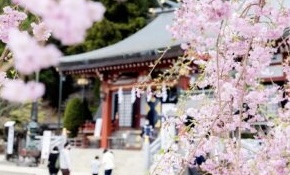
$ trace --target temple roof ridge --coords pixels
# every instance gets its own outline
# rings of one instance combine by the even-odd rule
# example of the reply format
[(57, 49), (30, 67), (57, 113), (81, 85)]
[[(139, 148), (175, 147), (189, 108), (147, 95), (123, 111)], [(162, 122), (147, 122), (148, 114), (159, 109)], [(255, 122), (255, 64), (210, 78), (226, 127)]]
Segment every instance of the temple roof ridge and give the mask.
[(134, 56), (137, 57), (141, 57), (145, 55), (151, 55), (157, 54), (158, 50), (163, 49), (169, 47), (177, 46), (182, 42), (173, 39), (171, 33), (165, 28), (173, 23), (174, 14), (174, 10), (173, 9), (169, 10), (166, 10), (161, 13), (158, 13), (155, 19), (154, 19), (148, 24), (144, 27), (135, 33), (124, 39), (112, 45), (107, 46), (99, 49), (84, 53), (62, 57), (61, 60), (60, 69), (66, 69), (66, 67), (69, 67), (69, 63), (73, 63), (85, 64), (91, 62), (101, 61), (103, 60), (107, 61), (111, 59), (116, 60), (116, 58), (120, 59)]

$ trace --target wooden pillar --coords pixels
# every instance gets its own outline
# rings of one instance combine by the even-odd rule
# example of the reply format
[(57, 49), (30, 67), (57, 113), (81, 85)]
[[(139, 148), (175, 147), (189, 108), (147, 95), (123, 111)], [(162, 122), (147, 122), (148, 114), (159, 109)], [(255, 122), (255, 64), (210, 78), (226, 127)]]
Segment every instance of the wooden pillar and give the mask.
[(106, 81), (103, 81), (101, 85), (101, 90), (102, 96), (101, 94), (102, 100), (102, 123), (101, 140), (101, 148), (107, 148), (108, 146), (108, 138), (111, 134), (111, 95), (109, 85)]
[(179, 83), (178, 84), (179, 88), (181, 88), (183, 90), (188, 90), (190, 86), (190, 78), (186, 76), (181, 76), (179, 79)]

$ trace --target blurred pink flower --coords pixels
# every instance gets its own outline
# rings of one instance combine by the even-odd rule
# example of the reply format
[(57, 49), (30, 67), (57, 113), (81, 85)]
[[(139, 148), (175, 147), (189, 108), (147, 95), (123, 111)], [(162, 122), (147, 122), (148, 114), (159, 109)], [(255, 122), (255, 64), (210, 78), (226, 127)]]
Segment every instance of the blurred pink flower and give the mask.
[(20, 12), (16, 10), (14, 10), (10, 7), (7, 7), (3, 8), (3, 10), (4, 13), (1, 15), (0, 16), (0, 40), (5, 43), (8, 41), (8, 34), (10, 30), (10, 29), (18, 27), (21, 21), (25, 20), (27, 16), (25, 13)]
[[(71, 45), (78, 44), (84, 41), (86, 34), (86, 30), (90, 28), (95, 21), (100, 21), (103, 17), (105, 10), (104, 6), (98, 2), (94, 2), (83, 0), (59, 0), (61, 1), (45, 0), (39, 2), (39, 0), (33, 0), (29, 1), (25, 0), (17, 0), (13, 1), (26, 8), (30, 11), (41, 17), (43, 21), (52, 32), (53, 36), (61, 41), (65, 45)], [(39, 5), (40, 6), (34, 5), (34, 3)]]
[(36, 15), (40, 15), (41, 16), (47, 14), (52, 9), (56, 6), (56, 2), (53, 0), (28, 0), (30, 1), (24, 0), (13, 0), (12, 2), (16, 4), (18, 4), (23, 7), (27, 9), (31, 12)]
[(8, 100), (11, 102), (23, 103), (28, 102), (34, 101), (41, 97), (44, 94), (45, 88), (43, 84), (36, 82), (30, 82), (26, 83), (22, 80), (19, 79), (15, 80), (7, 80), (7, 81), (2, 88), (0, 92), (1, 99), (2, 98)]
[(0, 86), (2, 86), (7, 80), (7, 76), (6, 72), (0, 72)]
[[(205, 2), (205, 8), (203, 9), (208, 19), (208, 20), (213, 21), (221, 20), (227, 18), (231, 15), (231, 7), (230, 2), (225, 2), (221, 0), (212, 0), (214, 1)], [(206, 3), (210, 3), (210, 5), (206, 4)]]
[(31, 25), (33, 29), (33, 33), (34, 37), (37, 41), (47, 41), (50, 36), (51, 36), (51, 32), (47, 27), (45, 24), (45, 23), (42, 22), (38, 24), (34, 23), (31, 24)]
[(88, 1), (87, 4), (88, 12), (92, 21), (101, 21), (106, 10), (102, 3), (98, 2), (96, 2)]
[(9, 34), (9, 41), (8, 46), (11, 51), (13, 54), (14, 61), (15, 67), (18, 71), (24, 74), (30, 74), (34, 72), (40, 71), (43, 68), (47, 68), (58, 64), (61, 53), (56, 47), (52, 45), (42, 46), (39, 45), (36, 40), (29, 36), (30, 35), (26, 32), (19, 32), (21, 31), (14, 29), (16, 30), (12, 30)]

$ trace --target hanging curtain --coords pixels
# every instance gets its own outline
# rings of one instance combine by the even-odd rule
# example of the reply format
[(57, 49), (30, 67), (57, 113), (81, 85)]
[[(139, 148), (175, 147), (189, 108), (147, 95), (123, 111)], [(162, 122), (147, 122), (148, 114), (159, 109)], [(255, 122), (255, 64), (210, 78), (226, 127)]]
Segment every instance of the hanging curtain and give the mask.
[(166, 86), (163, 82), (162, 87), (162, 101), (165, 102), (166, 101), (168, 96)]
[(134, 86), (131, 91), (131, 103), (133, 104), (135, 102), (136, 98), (136, 90)]
[(148, 86), (146, 91), (147, 95), (147, 101), (149, 102), (151, 100), (152, 96), (151, 86)]
[(122, 87), (119, 87), (118, 94), (118, 102), (120, 105), (123, 101), (123, 92)]

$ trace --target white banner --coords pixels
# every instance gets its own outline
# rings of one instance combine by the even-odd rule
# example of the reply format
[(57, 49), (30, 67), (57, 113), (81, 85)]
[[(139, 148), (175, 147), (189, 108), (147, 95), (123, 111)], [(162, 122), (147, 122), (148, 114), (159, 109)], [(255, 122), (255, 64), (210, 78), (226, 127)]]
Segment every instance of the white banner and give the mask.
[(12, 154), (13, 152), (14, 138), (14, 125), (12, 125), (8, 127), (8, 132), (7, 147), (7, 154)]
[(97, 118), (95, 124), (94, 137), (95, 137), (99, 138), (101, 135), (102, 121), (102, 119), (101, 118)]
[(42, 148), (41, 155), (41, 159), (48, 159), (50, 151), (51, 134), (51, 131), (44, 131), (42, 139)]

